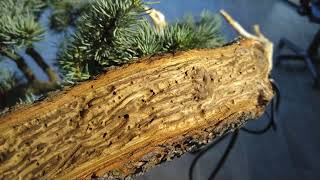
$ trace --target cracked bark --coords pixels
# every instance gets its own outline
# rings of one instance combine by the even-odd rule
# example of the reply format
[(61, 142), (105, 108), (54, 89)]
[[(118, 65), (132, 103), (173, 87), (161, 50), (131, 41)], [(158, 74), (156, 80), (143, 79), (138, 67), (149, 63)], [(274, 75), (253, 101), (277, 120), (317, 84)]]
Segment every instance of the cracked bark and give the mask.
[(202, 145), (218, 136), (238, 127), (248, 120), (258, 118), (264, 111), (267, 104), (274, 94), (268, 78), (269, 72), (269, 63), (263, 44), (255, 40), (242, 40), (224, 47), (213, 49), (195, 50), (144, 60), (112, 70), (94, 80), (86, 82), (54, 95), (47, 99), (30, 106), (17, 108), (0, 117), (0, 179), (89, 179), (95, 177), (116, 178), (125, 178), (148, 170), (158, 164), (164, 162)]

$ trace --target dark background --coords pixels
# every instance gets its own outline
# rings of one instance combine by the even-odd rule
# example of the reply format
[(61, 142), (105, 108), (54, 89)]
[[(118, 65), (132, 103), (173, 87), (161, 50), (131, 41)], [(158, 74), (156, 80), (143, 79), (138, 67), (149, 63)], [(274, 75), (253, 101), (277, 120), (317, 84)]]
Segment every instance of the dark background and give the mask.
[[(241, 132), (238, 140), (228, 159), (215, 180), (320, 180), (320, 91), (312, 88), (312, 79), (304, 64), (300, 62), (283, 62), (280, 67), (274, 68), (272, 75), (279, 85), (282, 94), (280, 107), (276, 121), (278, 127), (276, 132), (272, 130), (263, 135), (257, 136)], [(209, 9), (216, 13), (222, 8), (227, 11), (244, 26), (247, 30), (251, 30), (253, 24), (259, 24), (264, 34), (273, 41), (276, 45), (281, 37), (286, 37), (303, 48), (307, 48), (317, 30), (320, 28), (317, 24), (310, 23), (308, 19), (297, 14), (296, 10), (284, 1), (278, 0), (161, 0), (161, 3), (152, 6), (158, 9), (166, 15), (168, 21), (173, 21), (189, 12), (196, 16), (204, 9)], [(189, 167), (195, 155), (187, 154), (181, 158), (165, 164), (154, 169), (143, 176), (135, 178), (141, 180), (187, 180)], [(206, 180), (224, 151), (229, 139), (227, 138), (220, 144), (211, 150), (207, 154), (202, 157), (196, 166), (194, 174), (194, 178), (198, 180)], [(248, 123), (247, 127), (254, 128), (264, 127), (268, 120), (265, 116), (257, 120)], [(227, 39), (233, 39), (236, 35), (232, 29), (224, 22), (223, 29)]]

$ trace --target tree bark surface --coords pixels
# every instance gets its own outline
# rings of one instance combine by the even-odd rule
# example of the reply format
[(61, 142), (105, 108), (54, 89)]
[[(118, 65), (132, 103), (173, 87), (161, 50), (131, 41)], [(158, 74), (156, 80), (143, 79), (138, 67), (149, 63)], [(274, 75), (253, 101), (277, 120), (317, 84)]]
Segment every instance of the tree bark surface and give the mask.
[(145, 171), (160, 163), (171, 159), (204, 144), (218, 136), (242, 125), (246, 120), (258, 118), (264, 111), (267, 104), (273, 97), (273, 91), (268, 78), (269, 72), (268, 68), (269, 64), (262, 45), (258, 42), (253, 40), (242, 40), (226, 46), (215, 49), (193, 50), (170, 55), (147, 59), (112, 70), (94, 80), (86, 82), (51, 96), (45, 100), (29, 106), (15, 109), (5, 114), (0, 117), (0, 179), (88, 179), (96, 177), (117, 178), (125, 178)]

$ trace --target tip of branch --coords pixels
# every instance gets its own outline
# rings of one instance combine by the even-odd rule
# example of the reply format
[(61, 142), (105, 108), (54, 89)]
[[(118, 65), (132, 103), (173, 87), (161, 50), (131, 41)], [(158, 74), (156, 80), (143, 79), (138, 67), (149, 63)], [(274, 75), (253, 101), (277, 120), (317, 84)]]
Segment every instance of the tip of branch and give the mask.
[(222, 10), (221, 8), (220, 13), (227, 21), (229, 24), (232, 20), (232, 18), (223, 8)]
[(256, 40), (257, 38), (257, 37), (253, 35), (248, 32), (235, 20), (224, 10), (222, 10), (224, 9), (220, 10), (221, 15), (225, 18), (228, 23), (242, 36), (249, 39), (253, 39)]
[(266, 38), (262, 33), (260, 30), (260, 26), (258, 25), (254, 25), (254, 31), (257, 37), (262, 39), (266, 39)]
[(254, 25), (254, 29), (255, 35), (252, 34), (247, 31), (236, 21), (224, 10), (222, 9), (221, 8), (220, 13), (226, 20), (239, 34), (240, 35), (248, 39), (256, 40), (257, 41), (262, 42), (265, 46), (269, 63), (269, 72), (271, 71), (272, 67), (272, 62), (273, 46), (272, 42), (271, 42), (261, 33), (260, 28), (258, 25)]
[(153, 22), (155, 27), (159, 30), (166, 26), (167, 24), (167, 23), (165, 19), (165, 15), (161, 12), (152, 8), (151, 8), (147, 6), (144, 7), (147, 13), (151, 18), (151, 19)]

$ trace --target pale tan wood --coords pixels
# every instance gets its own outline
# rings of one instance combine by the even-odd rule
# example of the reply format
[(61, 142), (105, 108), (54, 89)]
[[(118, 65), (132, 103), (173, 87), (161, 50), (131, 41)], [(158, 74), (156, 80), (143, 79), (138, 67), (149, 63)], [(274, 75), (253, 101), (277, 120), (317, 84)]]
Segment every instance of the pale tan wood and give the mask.
[(52, 96), (48, 99), (30, 106), (16, 109), (0, 117), (0, 179), (81, 179), (99, 176), (124, 178), (147, 170), (155, 165), (173, 158), (201, 145), (218, 136), (242, 125), (246, 120), (258, 118), (264, 111), (265, 107), (274, 94), (268, 78), (269, 72), (269, 62), (261, 42), (253, 40), (241, 40), (225, 47), (214, 49), (194, 50), (148, 59), (116, 69), (110, 71), (94, 80), (88, 81)]

